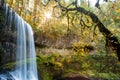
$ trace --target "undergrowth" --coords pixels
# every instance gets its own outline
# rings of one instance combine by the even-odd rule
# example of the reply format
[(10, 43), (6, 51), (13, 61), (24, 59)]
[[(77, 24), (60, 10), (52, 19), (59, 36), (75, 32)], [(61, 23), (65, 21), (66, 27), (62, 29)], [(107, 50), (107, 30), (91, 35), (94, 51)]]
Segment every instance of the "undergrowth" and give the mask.
[(116, 80), (120, 79), (120, 65), (117, 60), (117, 58), (115, 54), (107, 54), (103, 51), (100, 51), (93, 55), (83, 54), (85, 53), (81, 52), (75, 54), (69, 55), (65, 55), (67, 56), (56, 54), (56, 53), (48, 55), (38, 55), (37, 58), (38, 65), (38, 69), (40, 73), (41, 78), (44, 80), (53, 80), (59, 78), (66, 77), (74, 75), (74, 76), (79, 75), (91, 77), (93, 78), (104, 79), (110, 80), (110, 79), (114, 80), (118, 79)]

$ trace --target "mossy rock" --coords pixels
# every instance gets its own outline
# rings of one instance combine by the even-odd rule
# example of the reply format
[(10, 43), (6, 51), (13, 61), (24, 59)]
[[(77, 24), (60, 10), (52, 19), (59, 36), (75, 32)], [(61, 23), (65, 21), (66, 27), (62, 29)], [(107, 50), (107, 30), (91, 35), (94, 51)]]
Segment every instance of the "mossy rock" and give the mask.
[(4, 65), (0, 66), (0, 68), (5, 70), (12, 71), (10, 70), (14, 69), (15, 65), (15, 62), (10, 62), (12, 63), (8, 63)]

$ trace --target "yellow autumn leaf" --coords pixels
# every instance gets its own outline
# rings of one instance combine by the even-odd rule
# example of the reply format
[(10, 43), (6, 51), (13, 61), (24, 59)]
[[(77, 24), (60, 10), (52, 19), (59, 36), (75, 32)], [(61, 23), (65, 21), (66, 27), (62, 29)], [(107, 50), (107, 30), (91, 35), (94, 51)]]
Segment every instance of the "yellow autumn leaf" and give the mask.
[(120, 13), (120, 8), (116, 10), (116, 13)]
[(105, 15), (104, 17), (105, 21), (107, 18)]
[(117, 19), (120, 19), (120, 16), (117, 16)]
[(62, 63), (58, 62), (54, 63), (59, 67), (63, 67)]
[(90, 22), (86, 23), (88, 26), (91, 26), (92, 24), (93, 23)]

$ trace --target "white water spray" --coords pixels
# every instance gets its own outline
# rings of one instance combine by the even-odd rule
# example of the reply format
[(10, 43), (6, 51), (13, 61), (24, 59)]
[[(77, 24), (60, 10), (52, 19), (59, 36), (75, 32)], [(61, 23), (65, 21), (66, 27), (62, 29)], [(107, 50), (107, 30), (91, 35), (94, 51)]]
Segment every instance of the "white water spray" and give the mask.
[[(17, 35), (17, 43), (16, 47), (17, 45), (16, 49), (17, 47), (16, 52), (16, 66), (13, 72), (10, 72), (10, 76), (11, 75), (13, 79), (9, 79), (12, 80), (38, 80), (37, 71), (36, 60), (36, 56), (34, 43), (33, 32), (31, 26), (22, 19), (19, 15), (15, 13), (14, 15), (14, 19), (15, 23), (14, 21), (15, 24), (14, 25), (17, 29), (16, 33)], [(12, 17), (12, 9), (8, 9), (8, 6), (6, 6), (6, 11), (7, 9), (10, 10), (10, 15), (9, 13), (8, 18), (10, 22), (9, 24), (8, 24), (10, 27), (10, 29), (12, 25), (11, 25), (12, 23), (11, 22), (13, 22), (12, 19), (13, 15)], [(3, 77), (6, 75), (1, 75), (1, 77), (0, 75), (1, 79), (5, 80), (9, 80), (5, 78), (7, 77)], [(7, 11), (6, 12), (7, 14)]]

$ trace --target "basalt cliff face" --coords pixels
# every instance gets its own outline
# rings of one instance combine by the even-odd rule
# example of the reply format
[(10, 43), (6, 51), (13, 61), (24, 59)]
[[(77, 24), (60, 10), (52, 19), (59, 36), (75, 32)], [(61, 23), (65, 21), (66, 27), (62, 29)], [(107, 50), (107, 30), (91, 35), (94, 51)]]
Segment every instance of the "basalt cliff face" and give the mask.
[(47, 35), (50, 33), (44, 32), (36, 32), (34, 33), (35, 39), (35, 43), (36, 47), (40, 48), (49, 47), (47, 48), (51, 47), (59, 49), (64, 49), (62, 48), (67, 49), (71, 49), (74, 42), (78, 42), (80, 39), (78, 35), (74, 34), (70, 34), (69, 36), (66, 34), (59, 36)]
[[(11, 13), (9, 9), (7, 13), (5, 9), (6, 9), (6, 8), (2, 6), (1, 8), (0, 6), (0, 66), (2, 66), (7, 63), (15, 60), (15, 56), (16, 46), (16, 29), (14, 25), (11, 25), (14, 23), (10, 21), (12, 18), (6, 19), (10, 16), (4, 16), (7, 14), (13, 15), (14, 17), (14, 13)], [(8, 26), (9, 25), (11, 26)]]

